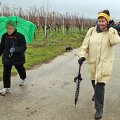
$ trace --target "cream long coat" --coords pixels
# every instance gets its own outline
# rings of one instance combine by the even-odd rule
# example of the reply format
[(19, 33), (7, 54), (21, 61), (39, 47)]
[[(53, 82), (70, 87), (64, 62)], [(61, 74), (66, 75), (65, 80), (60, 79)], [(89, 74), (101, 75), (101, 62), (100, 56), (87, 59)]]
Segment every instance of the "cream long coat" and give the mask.
[(88, 61), (89, 65), (90, 77), (91, 80), (96, 80), (96, 82), (98, 82), (107, 83), (112, 72), (112, 67), (114, 58), (113, 47), (115, 45), (119, 43), (120, 43), (120, 38), (117, 32), (114, 28), (111, 27), (109, 30), (110, 31), (106, 31), (98, 33), (97, 34), (96, 27), (93, 27), (89, 29), (86, 36), (80, 49), (80, 57), (85, 57)]

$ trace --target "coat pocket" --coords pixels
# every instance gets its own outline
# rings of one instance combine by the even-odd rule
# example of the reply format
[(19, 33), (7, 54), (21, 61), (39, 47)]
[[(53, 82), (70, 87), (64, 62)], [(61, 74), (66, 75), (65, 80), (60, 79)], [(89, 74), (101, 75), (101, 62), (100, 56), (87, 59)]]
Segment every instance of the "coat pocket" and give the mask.
[(89, 63), (89, 71), (94, 74), (96, 73), (96, 68), (95, 63)]
[(102, 75), (111, 75), (112, 71), (112, 67), (113, 63), (112, 61), (104, 61), (102, 65)]

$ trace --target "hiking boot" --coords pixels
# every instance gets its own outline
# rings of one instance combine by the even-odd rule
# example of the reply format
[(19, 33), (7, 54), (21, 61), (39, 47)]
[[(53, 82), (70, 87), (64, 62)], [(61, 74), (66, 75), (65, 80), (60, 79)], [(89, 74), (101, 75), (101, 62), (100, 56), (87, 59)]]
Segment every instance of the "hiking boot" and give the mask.
[(24, 86), (25, 84), (25, 80), (23, 80), (21, 79), (19, 84), (20, 86)]
[(10, 88), (3, 88), (0, 92), (1, 95), (5, 96), (7, 94), (5, 93), (10, 93), (11, 92)]
[(99, 120), (102, 119), (103, 113), (103, 111), (101, 110), (97, 110), (95, 114), (95, 120)]

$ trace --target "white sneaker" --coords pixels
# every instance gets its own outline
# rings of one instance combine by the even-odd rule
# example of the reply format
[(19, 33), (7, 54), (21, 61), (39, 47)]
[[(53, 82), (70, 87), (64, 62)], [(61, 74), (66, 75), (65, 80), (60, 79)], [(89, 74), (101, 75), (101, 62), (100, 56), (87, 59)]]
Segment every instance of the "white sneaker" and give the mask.
[(11, 93), (11, 89), (9, 88), (7, 88), (7, 93)]
[(2, 88), (4, 89), (0, 90), (0, 94), (5, 96), (6, 93), (10, 93), (11, 92), (10, 88)]
[(24, 86), (25, 84), (25, 80), (23, 80), (21, 79), (19, 84), (20, 86)]

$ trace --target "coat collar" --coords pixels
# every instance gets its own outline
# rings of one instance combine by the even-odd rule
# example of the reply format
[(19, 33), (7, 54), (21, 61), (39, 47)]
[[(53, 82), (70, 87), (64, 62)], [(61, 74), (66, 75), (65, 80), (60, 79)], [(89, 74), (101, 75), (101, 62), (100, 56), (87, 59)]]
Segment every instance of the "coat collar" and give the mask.
[(97, 25), (96, 29), (97, 33), (99, 33), (103, 32), (103, 29), (102, 31), (98, 25)]
[(100, 28), (97, 24), (96, 29), (97, 33), (99, 33), (109, 31), (110, 26), (109, 28), (109, 26), (104, 29), (105, 30), (100, 29)]

